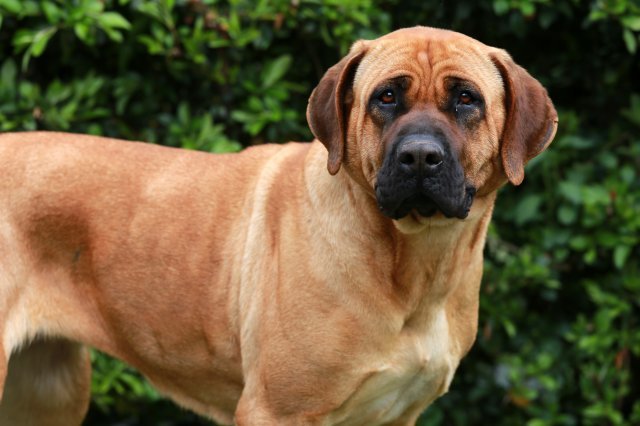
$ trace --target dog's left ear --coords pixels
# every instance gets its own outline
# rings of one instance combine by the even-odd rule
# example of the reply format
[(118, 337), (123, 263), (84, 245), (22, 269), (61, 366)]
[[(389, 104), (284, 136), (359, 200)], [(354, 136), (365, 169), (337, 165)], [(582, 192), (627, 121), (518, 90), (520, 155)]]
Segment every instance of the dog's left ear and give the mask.
[(514, 62), (506, 52), (500, 50), (491, 55), (492, 60), (501, 75), (505, 89), (505, 108), (506, 116), (501, 145), (501, 153), (503, 168), (508, 179), (513, 185), (518, 185), (524, 180), (524, 167), (528, 161), (546, 149), (553, 139), (557, 130), (558, 120), (557, 113), (544, 87), (525, 70)]
[(353, 99), (349, 95), (357, 67), (366, 51), (365, 42), (360, 40), (353, 45), (348, 55), (328, 70), (312, 93), (310, 97), (307, 109), (307, 121), (312, 132), (317, 139), (324, 144), (329, 153), (327, 167), (330, 174), (335, 175), (340, 169), (344, 154), (346, 134), (348, 125), (348, 115)]

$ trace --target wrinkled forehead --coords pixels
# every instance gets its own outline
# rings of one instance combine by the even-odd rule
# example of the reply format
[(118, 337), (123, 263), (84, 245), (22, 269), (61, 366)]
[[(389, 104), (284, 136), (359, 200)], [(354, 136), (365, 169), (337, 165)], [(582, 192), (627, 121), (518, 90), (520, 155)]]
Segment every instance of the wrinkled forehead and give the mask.
[(490, 52), (498, 50), (487, 46), (471, 38), (455, 32), (419, 27), (394, 32), (375, 40), (365, 42), (367, 51), (357, 70), (354, 81), (354, 90), (365, 96), (385, 81), (400, 77), (409, 77), (413, 84), (419, 84), (427, 87), (440, 84), (447, 78), (455, 78), (472, 82), (484, 93), (502, 93), (503, 87), (499, 72), (491, 60)]

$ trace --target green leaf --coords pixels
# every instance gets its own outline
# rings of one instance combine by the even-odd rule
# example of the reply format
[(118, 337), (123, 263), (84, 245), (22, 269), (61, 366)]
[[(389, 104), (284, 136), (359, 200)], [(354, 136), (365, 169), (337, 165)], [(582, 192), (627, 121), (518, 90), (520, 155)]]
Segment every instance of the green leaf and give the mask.
[(582, 189), (581, 185), (571, 181), (562, 181), (559, 185), (559, 189), (560, 193), (564, 196), (564, 198), (571, 202), (575, 204), (582, 204), (582, 193), (581, 189)]
[(592, 243), (591, 238), (588, 237), (584, 235), (577, 235), (571, 239), (569, 243), (571, 248), (581, 251), (585, 250), (592, 245)]
[(504, 329), (509, 337), (512, 337), (516, 335), (517, 331), (516, 327), (513, 322), (505, 318), (502, 322)]
[(177, 116), (178, 120), (181, 124), (186, 125), (189, 123), (191, 115), (189, 106), (186, 102), (182, 102), (178, 105), (177, 112)]
[(262, 121), (254, 121), (245, 126), (245, 129), (250, 135), (255, 136), (263, 129), (266, 123)]
[(0, 70), (0, 84), (5, 88), (9, 88), (9, 87), (13, 88), (16, 82), (17, 70), (15, 62), (9, 59), (2, 64), (2, 68)]
[(559, 222), (565, 225), (569, 225), (574, 223), (577, 217), (577, 208), (566, 205), (563, 204), (558, 210), (557, 214)]
[(134, 2), (133, 4), (136, 9), (142, 13), (147, 15), (155, 19), (166, 27), (171, 29), (175, 28), (172, 11), (175, 2), (167, 0), (160, 1)]
[(623, 182), (630, 184), (634, 181), (635, 177), (635, 172), (633, 168), (629, 166), (625, 166), (620, 170), (619, 175)]
[(10, 13), (17, 14), (21, 11), (22, 8), (19, 0), (0, 0), (0, 6), (10, 12)]
[(590, 13), (587, 19), (587, 22), (592, 22), (604, 19), (608, 16), (607, 15), (603, 10), (597, 9), (593, 9)]
[(102, 28), (110, 39), (116, 42), (122, 42), (123, 38), (122, 33), (118, 31), (111, 28), (105, 27), (106, 28)]
[(581, 189), (581, 197), (585, 205), (603, 206), (610, 204), (611, 200), (609, 191), (605, 188), (601, 186), (583, 186)]
[(48, 1), (44, 1), (41, 5), (42, 10), (44, 13), (49, 23), (53, 24), (58, 23), (61, 19), (63, 14), (61, 10), (54, 2)]
[(45, 95), (46, 101), (52, 105), (55, 105), (64, 101), (68, 99), (72, 94), (72, 88), (68, 84), (64, 84), (58, 80), (54, 80), (48, 87)]
[(163, 0), (163, 5), (167, 11), (167, 12), (171, 12), (174, 7), (175, 4), (175, 0)]
[(292, 62), (292, 57), (289, 55), (283, 55), (270, 62), (265, 68), (262, 73), (262, 87), (266, 89), (270, 87), (282, 78), (288, 70)]
[(523, 198), (523, 200), (516, 206), (515, 211), (515, 223), (519, 226), (531, 221), (538, 216), (540, 204), (542, 203), (542, 197), (538, 194), (530, 194)]
[(637, 40), (635, 34), (631, 31), (629, 29), (625, 28), (623, 31), (623, 38), (628, 51), (632, 54), (636, 53), (637, 45)]
[(607, 248), (611, 248), (615, 246), (620, 240), (620, 235), (616, 232), (612, 232), (605, 230), (601, 230), (596, 233), (596, 240), (598, 244), (602, 246)]
[(35, 36), (35, 32), (31, 30), (27, 29), (19, 29), (13, 37), (12, 42), (17, 51), (19, 51), (28, 46), (32, 44)]
[(123, 16), (116, 12), (106, 12), (98, 15), (98, 21), (102, 27), (112, 28), (131, 29), (131, 24)]
[(74, 25), (73, 29), (76, 35), (81, 41), (88, 45), (92, 45), (94, 41), (91, 32), (91, 27), (85, 22), (79, 22)]
[(104, 9), (104, 1), (92, 0), (85, 0), (81, 1), (67, 2), (67, 3), (73, 5), (71, 14), (76, 19), (80, 18), (84, 18), (89, 16), (93, 16), (101, 13)]
[(217, 153), (236, 152), (241, 150), (242, 146), (241, 144), (235, 141), (229, 140), (224, 137), (218, 137), (211, 146), (210, 151)]
[(212, 40), (208, 41), (208, 46), (213, 49), (215, 49), (229, 46), (230, 42), (229, 40), (221, 38), (217, 38)]
[(640, 31), (640, 16), (628, 16), (621, 19), (623, 26), (633, 31)]
[(138, 41), (146, 46), (147, 52), (151, 55), (156, 55), (164, 53), (166, 50), (163, 44), (159, 42), (155, 39), (146, 35), (142, 35), (138, 37)]
[(235, 121), (243, 123), (249, 123), (257, 119), (255, 115), (249, 112), (241, 110), (234, 110), (231, 114), (231, 118)]
[(631, 251), (631, 247), (624, 245), (620, 245), (615, 247), (613, 254), (613, 258), (614, 264), (617, 269), (622, 269), (624, 266), (629, 255)]
[(509, 11), (510, 7), (508, 1), (504, 0), (494, 0), (493, 4), (493, 8), (495, 13), (500, 16), (505, 14)]
[(35, 57), (39, 57), (43, 53), (45, 48), (47, 44), (51, 38), (57, 31), (57, 27), (47, 27), (37, 32), (34, 37), (33, 42), (29, 50), (31, 54)]
[(527, 17), (532, 17), (535, 13), (535, 7), (533, 3), (529, 3), (527, 2), (520, 5), (520, 9), (523, 15)]
[(581, 149), (588, 149), (593, 147), (596, 142), (592, 139), (588, 139), (578, 135), (568, 135), (562, 138), (561, 138), (558, 144), (564, 147), (570, 148)]

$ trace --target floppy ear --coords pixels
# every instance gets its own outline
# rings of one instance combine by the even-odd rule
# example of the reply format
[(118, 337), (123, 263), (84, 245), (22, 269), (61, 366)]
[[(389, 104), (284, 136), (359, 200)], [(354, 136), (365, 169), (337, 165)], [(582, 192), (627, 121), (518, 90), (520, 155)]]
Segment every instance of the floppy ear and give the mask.
[(357, 67), (365, 53), (364, 42), (357, 42), (352, 48), (349, 54), (339, 62), (328, 70), (312, 93), (310, 97), (307, 109), (307, 121), (312, 132), (317, 139), (322, 142), (329, 152), (327, 168), (331, 175), (335, 175), (339, 170), (343, 159), (347, 127), (348, 113), (353, 100), (347, 96), (352, 86)]
[(508, 179), (513, 185), (518, 185), (524, 180), (524, 166), (531, 159), (540, 153), (550, 144), (554, 137), (557, 129), (558, 121), (557, 113), (544, 87), (521, 67), (515, 63), (505, 51), (500, 51), (490, 56), (501, 75), (505, 90), (505, 107), (506, 117), (501, 144), (501, 153), (503, 168)]

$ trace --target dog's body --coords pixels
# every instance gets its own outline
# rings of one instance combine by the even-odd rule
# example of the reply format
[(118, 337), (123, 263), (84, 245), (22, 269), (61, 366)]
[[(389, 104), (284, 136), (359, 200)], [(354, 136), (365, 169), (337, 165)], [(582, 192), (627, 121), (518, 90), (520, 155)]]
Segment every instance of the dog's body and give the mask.
[[(412, 424), (429, 403), (446, 391), (458, 364), (475, 339), (484, 240), (497, 189), (506, 179), (519, 184), (524, 163), (551, 143), (557, 119), (544, 90), (502, 52), (455, 33), (416, 27), (353, 46), (351, 54), (329, 71), (310, 99), (308, 118), (317, 140), (310, 144), (265, 145), (231, 155), (214, 155), (85, 136), (56, 133), (9, 134), (0, 137), (0, 321), (3, 325), (0, 352), (0, 382), (6, 376), (0, 412), (0, 424), (68, 425), (80, 423), (88, 400), (89, 365), (83, 344), (95, 347), (136, 366), (163, 392), (182, 405), (225, 424)], [(472, 106), (451, 81), (466, 81), (464, 88), (482, 99)], [(518, 105), (522, 84), (531, 98)], [(452, 91), (460, 103), (447, 107)]]

